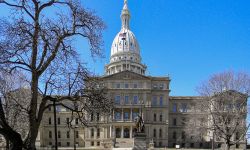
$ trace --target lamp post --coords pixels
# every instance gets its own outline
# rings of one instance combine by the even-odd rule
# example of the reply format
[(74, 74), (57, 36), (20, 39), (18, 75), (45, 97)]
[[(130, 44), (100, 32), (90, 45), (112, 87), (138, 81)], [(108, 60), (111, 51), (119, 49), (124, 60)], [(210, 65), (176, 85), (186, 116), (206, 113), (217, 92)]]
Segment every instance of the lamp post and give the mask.
[(54, 99), (53, 102), (53, 106), (54, 120), (54, 128), (55, 142), (55, 150), (58, 150), (58, 145), (56, 144), (58, 144), (57, 140), (58, 142), (57, 137), (58, 139), (57, 134), (57, 126), (56, 113), (56, 103)]
[(214, 150), (214, 136), (215, 138), (214, 133), (214, 129), (212, 132), (212, 150)]
[(74, 150), (76, 150), (76, 136), (75, 132), (77, 131), (75, 131), (78, 127), (79, 126), (74, 126), (73, 129), (74, 133), (73, 137), (74, 135), (74, 142), (73, 140), (74, 144)]

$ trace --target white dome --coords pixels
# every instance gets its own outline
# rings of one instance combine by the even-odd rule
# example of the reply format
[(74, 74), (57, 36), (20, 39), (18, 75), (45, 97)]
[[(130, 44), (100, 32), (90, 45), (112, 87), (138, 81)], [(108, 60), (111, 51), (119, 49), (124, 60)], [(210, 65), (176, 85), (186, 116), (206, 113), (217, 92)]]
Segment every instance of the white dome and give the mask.
[(140, 48), (135, 36), (129, 29), (123, 28), (121, 30), (116, 36), (113, 41), (111, 49), (111, 57), (117, 55), (127, 53), (140, 55)]
[(111, 53), (110, 62), (109, 64), (105, 66), (105, 71), (107, 75), (109, 75), (123, 71), (128, 70), (139, 74), (144, 75), (147, 67), (141, 63), (140, 48), (135, 36), (130, 30), (129, 26), (130, 18), (130, 13), (128, 9), (127, 0), (125, 0), (123, 8), (121, 14), (121, 18), (122, 24), (120, 32), (117, 34), (113, 41), (111, 48)]

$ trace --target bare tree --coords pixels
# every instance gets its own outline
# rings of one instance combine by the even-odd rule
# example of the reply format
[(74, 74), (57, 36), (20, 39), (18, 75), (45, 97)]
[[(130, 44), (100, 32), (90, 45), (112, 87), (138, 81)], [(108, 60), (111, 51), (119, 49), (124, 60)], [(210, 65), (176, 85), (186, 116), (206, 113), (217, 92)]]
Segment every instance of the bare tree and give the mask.
[(199, 126), (200, 129), (204, 131), (204, 129), (207, 130), (209, 136), (219, 142), (224, 142), (225, 149), (229, 150), (232, 145), (238, 144), (241, 142), (245, 142), (246, 135), (249, 125), (246, 121), (247, 113), (247, 100), (249, 96), (250, 88), (250, 76), (246, 73), (241, 72), (237, 73), (230, 71), (212, 75), (209, 80), (201, 84), (201, 86), (197, 88), (199, 92), (203, 98), (200, 108), (204, 110), (207, 114), (205, 126)]
[[(24, 89), (25, 85), (25, 82), (20, 75), (22, 75), (15, 72), (15, 75), (11, 76), (10, 74), (4, 72), (0, 72), (0, 100), (1, 98), (0, 107), (1, 112), (0, 115), (0, 129), (6, 140), (6, 149), (13, 148), (19, 146), (16, 144), (20, 144), (20, 149), (22, 146), (21, 139), (26, 137), (27, 135), (29, 123), (28, 125), (28, 112), (27, 114), (28, 105), (27, 101), (30, 95), (30, 90), (28, 90), (28, 91)], [(15, 89), (21, 88), (22, 87), (23, 88), (15, 92)], [(12, 138), (10, 138), (12, 134), (17, 135)], [(19, 132), (20, 136), (16, 133), (14, 132)], [(6, 130), (4, 129), (9, 129), (10, 130)], [(8, 92), (12, 91), (12, 93)], [(11, 145), (10, 147), (8, 146)]]
[[(13, 137), (19, 138), (19, 143), (15, 144), (13, 149), (18, 149), (22, 146), (27, 149), (36, 149), (35, 142), (44, 111), (52, 105), (51, 101), (56, 101), (56, 105), (61, 105), (71, 110), (81, 118), (82, 112), (100, 111), (104, 113), (109, 112), (112, 105), (112, 101), (105, 96), (105, 88), (101, 88), (99, 81), (93, 80), (96, 78), (91, 78), (92, 75), (87, 71), (79, 57), (79, 52), (74, 47), (72, 43), (75, 37), (87, 39), (89, 43), (92, 56), (102, 56), (102, 32), (105, 27), (102, 20), (91, 11), (84, 9), (78, 0), (48, 0), (42, 1), (34, 0), (30, 1), (22, 0), (11, 1), (0, 0), (0, 5), (10, 8), (11, 12), (9, 17), (0, 19), (0, 69), (4, 70), (12, 75), (16, 72), (19, 72), (26, 76), (26, 81), (29, 83), (30, 97), (27, 108), (28, 113), (29, 131), (24, 141), (20, 141), (20, 133), (14, 129), (5, 121), (6, 117), (4, 110), (0, 110), (3, 114), (1, 120), (5, 126), (1, 126), (0, 134), (3, 134), (6, 138), (10, 138), (8, 134), (3, 133), (9, 131), (13, 131)], [(66, 105), (63, 101), (71, 102), (74, 105)], [(86, 125), (87, 120), (82, 119), (82, 123)], [(49, 15), (46, 11), (54, 12)]]

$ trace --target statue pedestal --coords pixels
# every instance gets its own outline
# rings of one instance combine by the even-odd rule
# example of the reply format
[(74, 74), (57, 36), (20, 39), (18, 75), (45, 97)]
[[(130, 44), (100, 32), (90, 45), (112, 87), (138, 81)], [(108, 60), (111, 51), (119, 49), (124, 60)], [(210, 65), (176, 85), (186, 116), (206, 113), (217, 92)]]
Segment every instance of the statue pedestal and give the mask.
[(146, 134), (144, 133), (135, 133), (134, 138), (134, 145), (133, 150), (146, 150), (147, 149), (146, 144)]

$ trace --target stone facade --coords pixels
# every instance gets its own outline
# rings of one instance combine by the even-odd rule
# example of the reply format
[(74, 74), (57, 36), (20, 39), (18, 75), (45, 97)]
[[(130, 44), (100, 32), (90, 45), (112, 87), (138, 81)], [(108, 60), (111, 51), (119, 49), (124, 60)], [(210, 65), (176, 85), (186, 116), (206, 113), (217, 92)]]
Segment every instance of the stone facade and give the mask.
[[(207, 148), (211, 147), (211, 136), (209, 132), (205, 131), (197, 137), (194, 133), (189, 133), (189, 128), (194, 128), (194, 126), (188, 126), (187, 122), (193, 119), (197, 128), (198, 127), (208, 123), (208, 114), (198, 106), (202, 101), (202, 97), (194, 96), (170, 96), (170, 79), (168, 76), (164, 77), (154, 77), (145, 75), (147, 66), (142, 63), (139, 44), (129, 27), (129, 22), (131, 16), (128, 7), (127, 2), (125, 0), (121, 15), (122, 25), (121, 30), (117, 35), (112, 43), (111, 52), (110, 63), (105, 66), (105, 75), (100, 78), (101, 82), (108, 90), (108, 96), (114, 99), (115, 107), (110, 117), (101, 117), (92, 121), (92, 123), (98, 122), (98, 127), (81, 127), (78, 120), (74, 120), (77, 128), (71, 130), (67, 126), (67, 120), (71, 117), (71, 113), (62, 107), (57, 110), (58, 138), (58, 143), (59, 147), (73, 147), (75, 142), (78, 147), (98, 149), (105, 149), (114, 147), (119, 148), (130, 148), (134, 146), (133, 139), (135, 131), (135, 124), (134, 120), (139, 114), (143, 117), (145, 125), (146, 141), (147, 146), (154, 144), (154, 147), (174, 147), (177, 145), (188, 148)], [(52, 109), (45, 112), (39, 135), (41, 147), (51, 147), (54, 143), (54, 134), (53, 111)], [(216, 141), (216, 147), (220, 146), (221, 141)]]

